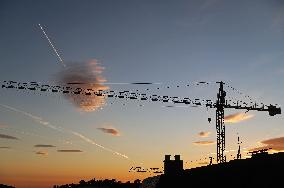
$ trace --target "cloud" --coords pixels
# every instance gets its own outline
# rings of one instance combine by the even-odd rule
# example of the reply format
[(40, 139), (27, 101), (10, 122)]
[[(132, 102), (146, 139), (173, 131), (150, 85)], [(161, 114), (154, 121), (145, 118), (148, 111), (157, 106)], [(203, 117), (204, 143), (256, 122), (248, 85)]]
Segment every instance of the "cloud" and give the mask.
[(277, 137), (279, 138), (274, 138), (266, 140), (261, 141), (260, 143), (264, 145), (256, 148), (253, 148), (248, 151), (252, 152), (250, 151), (255, 151), (264, 149), (268, 149), (268, 151), (273, 153), (276, 152), (284, 151), (284, 137)]
[(271, 145), (283, 145), (284, 147), (284, 137), (277, 137), (279, 138), (274, 138), (262, 141), (261, 142), (262, 144)]
[(39, 151), (35, 152), (35, 154), (40, 155), (47, 156), (48, 154), (48, 152), (46, 151)]
[(11, 147), (5, 146), (0, 146), (0, 149), (11, 149)]
[[(95, 60), (85, 61), (87, 62), (76, 63), (70, 64), (62, 70), (56, 75), (56, 81), (59, 85), (64, 86), (71, 86), (67, 83), (84, 83), (79, 86), (83, 91), (87, 89), (91, 89), (92, 93), (101, 90), (106, 90), (110, 88), (102, 84), (107, 81), (102, 75), (103, 70), (104, 72), (104, 67), (100, 66), (97, 60), (93, 59)], [(87, 112), (94, 111), (101, 108), (105, 105), (105, 97), (103, 96), (92, 95), (78, 94), (66, 94), (65, 97), (77, 107), (82, 110)]]
[(2, 134), (0, 134), (0, 138), (7, 139), (20, 140), (18, 138), (13, 136)]
[(199, 132), (198, 135), (200, 137), (204, 137), (202, 138), (208, 137), (211, 133), (212, 132), (207, 132), (201, 131), (203, 132)]
[(215, 141), (195, 141), (197, 142), (193, 142), (193, 144), (198, 145), (210, 145), (215, 144)]
[(254, 115), (245, 113), (234, 113), (236, 114), (231, 114), (224, 117), (224, 121), (227, 123), (237, 123), (245, 120), (252, 119), (250, 118), (254, 117)]
[(55, 147), (57, 146), (46, 144), (36, 144), (38, 145), (34, 145), (34, 147), (46, 147), (44, 148), (51, 147)]
[(29, 113), (15, 108), (7, 105), (1, 104), (0, 105), (0, 106), (13, 111), (24, 115), (32, 119), (36, 122), (42, 125), (50, 128), (57, 131), (64, 133), (69, 133), (75, 136), (80, 138), (86, 142), (90, 144), (94, 145), (106, 151), (110, 152), (115, 155), (120, 156), (124, 158), (129, 160), (129, 157), (124, 154), (118, 152), (109, 148), (105, 147), (102, 145), (97, 143), (93, 140), (77, 132), (70, 130), (68, 130), (59, 126), (54, 125), (47, 121), (43, 120), (43, 118), (39, 117)]
[(120, 134), (118, 130), (114, 128), (109, 128), (101, 127), (96, 129), (100, 130), (105, 133), (110, 134), (114, 136), (120, 136)]
[(74, 153), (78, 152), (82, 152), (84, 151), (73, 149), (66, 149), (64, 150), (57, 150), (57, 152), (65, 152), (69, 153), (76, 152)]
[(12, 111), (22, 114), (32, 119), (36, 122), (40, 124), (55, 130), (62, 132), (64, 130), (61, 127), (53, 125), (49, 122), (45, 121), (40, 117), (36, 116), (32, 114), (15, 108), (7, 105), (1, 104), (0, 105), (1, 106)]

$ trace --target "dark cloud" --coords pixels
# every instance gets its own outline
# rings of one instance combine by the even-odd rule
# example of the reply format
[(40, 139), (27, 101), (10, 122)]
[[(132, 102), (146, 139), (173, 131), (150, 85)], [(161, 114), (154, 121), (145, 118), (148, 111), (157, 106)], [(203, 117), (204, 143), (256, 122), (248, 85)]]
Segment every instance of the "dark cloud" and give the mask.
[(198, 133), (199, 138), (200, 137), (204, 137), (203, 138), (207, 137), (212, 133), (210, 132), (202, 132), (204, 131)]
[(210, 145), (215, 144), (215, 141), (195, 141), (197, 142), (193, 142), (193, 144), (198, 145)]
[(11, 147), (5, 146), (0, 146), (0, 149), (11, 149)]
[(13, 136), (2, 134), (0, 134), (0, 138), (7, 139), (20, 140), (18, 138)]
[(100, 128), (96, 128), (104, 132), (105, 133), (111, 134), (111, 135), (115, 136), (119, 136), (120, 134), (118, 130), (114, 128), (106, 128), (102, 127)]
[(245, 113), (234, 113), (236, 114), (231, 114), (224, 117), (224, 121), (228, 123), (238, 123), (238, 122), (250, 119), (253, 117), (254, 117), (254, 115)]
[(56, 150), (59, 152), (82, 152), (84, 151), (73, 149), (69, 149), (71, 150), (67, 149), (65, 150)]
[(255, 151), (264, 149), (268, 149), (271, 152), (275, 152), (284, 151), (284, 137), (277, 137), (279, 138), (274, 138), (266, 140), (261, 141), (260, 143), (264, 145), (263, 146), (255, 148), (250, 149), (249, 151)]
[(57, 146), (46, 144), (36, 144), (38, 145), (34, 145), (34, 147), (45, 147), (46, 148), (51, 147), (55, 147)]
[(38, 151), (36, 152), (35, 153), (35, 154), (40, 155), (44, 155), (44, 156), (48, 155), (48, 152), (46, 151)]
[[(110, 89), (102, 84), (107, 81), (102, 75), (104, 67), (100, 66), (97, 60), (91, 60), (86, 62), (76, 63), (70, 64), (61, 71), (56, 75), (56, 81), (59, 85), (64, 86), (71, 86), (67, 84), (74, 83), (82, 83), (79, 87), (84, 90), (89, 89), (93, 92), (101, 90), (105, 90)], [(105, 96), (87, 95), (81, 94), (79, 95), (73, 94), (63, 95), (77, 107), (84, 111), (94, 111), (100, 108), (105, 105)]]

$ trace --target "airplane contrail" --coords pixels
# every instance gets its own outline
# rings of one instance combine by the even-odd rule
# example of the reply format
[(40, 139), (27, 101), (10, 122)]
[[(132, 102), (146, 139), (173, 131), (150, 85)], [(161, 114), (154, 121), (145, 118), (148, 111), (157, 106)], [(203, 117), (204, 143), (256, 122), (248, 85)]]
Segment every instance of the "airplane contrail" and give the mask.
[(48, 41), (53, 50), (61, 63), (64, 67), (66, 67), (65, 62), (64, 64), (63, 60), (60, 55), (51, 41), (43, 28), (40, 24), (38, 24), (44, 35)]
[(71, 131), (72, 134), (77, 136), (84, 140), (85, 141), (91, 144), (96, 145), (96, 146), (101, 148), (114, 154), (120, 156), (124, 158), (129, 159), (129, 157), (125, 155), (115, 151), (111, 149), (105, 147), (99, 144), (98, 144), (92, 140), (77, 132), (75, 132)]
[(104, 150), (110, 152), (115, 155), (117, 155), (126, 159), (129, 159), (129, 157), (125, 155), (111, 149), (103, 146), (95, 142), (89, 138), (77, 132), (70, 130), (57, 126), (54, 125), (47, 121), (44, 121), (43, 118), (36, 116), (32, 114), (15, 108), (7, 105), (1, 104), (0, 105), (0, 106), (18, 113), (20, 113), (32, 119), (36, 122), (41, 124), (54, 130), (65, 133), (67, 132), (75, 136), (80, 138), (86, 142), (88, 143), (96, 146), (99, 147)]
[(16, 112), (20, 113), (32, 119), (38, 123), (40, 123), (40, 124), (50, 128), (58, 131), (63, 132), (63, 128), (56, 126), (53, 125), (48, 122), (44, 121), (42, 118), (26, 112), (12, 107), (7, 105), (1, 104), (0, 105), (1, 106), (5, 108), (13, 111)]

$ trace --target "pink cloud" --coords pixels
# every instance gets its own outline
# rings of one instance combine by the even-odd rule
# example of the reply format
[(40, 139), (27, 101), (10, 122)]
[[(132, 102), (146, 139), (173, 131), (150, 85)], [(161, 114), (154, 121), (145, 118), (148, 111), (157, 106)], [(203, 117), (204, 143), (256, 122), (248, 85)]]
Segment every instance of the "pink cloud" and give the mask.
[(114, 136), (120, 136), (120, 134), (118, 130), (114, 128), (109, 128), (101, 127), (96, 129), (100, 130), (105, 133), (110, 134)]
[(245, 113), (235, 113), (237, 114), (232, 114), (225, 116), (224, 121), (227, 123), (237, 123), (245, 120), (252, 119), (250, 118), (254, 117), (254, 115)]

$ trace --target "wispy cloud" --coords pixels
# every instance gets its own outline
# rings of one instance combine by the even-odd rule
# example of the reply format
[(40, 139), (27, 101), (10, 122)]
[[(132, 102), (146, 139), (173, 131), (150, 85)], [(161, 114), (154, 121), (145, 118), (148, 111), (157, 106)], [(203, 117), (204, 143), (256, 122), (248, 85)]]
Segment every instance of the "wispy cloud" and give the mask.
[(197, 142), (193, 142), (193, 144), (198, 145), (210, 145), (215, 144), (215, 141), (195, 141)]
[(208, 136), (212, 133), (211, 132), (207, 132), (201, 131), (203, 132), (199, 132), (198, 135), (200, 137), (204, 137), (202, 138), (210, 137)]
[(11, 149), (11, 147), (5, 146), (0, 146), (0, 149)]
[(110, 128), (102, 127), (96, 129), (100, 130), (105, 133), (110, 134), (114, 136), (120, 136), (120, 134), (118, 130), (114, 128)]
[(261, 142), (262, 144), (271, 145), (283, 145), (284, 147), (284, 137), (277, 137), (279, 138), (274, 138), (262, 141)]
[(248, 151), (255, 151), (263, 149), (267, 149), (271, 152), (274, 153), (272, 152), (277, 152), (284, 151), (284, 137), (277, 137), (279, 138), (274, 138), (266, 140), (261, 141), (260, 143), (264, 145), (256, 148), (253, 148)]
[(0, 138), (6, 139), (19, 140), (17, 137), (12, 136), (4, 134), (0, 134)]
[(61, 152), (74, 153), (75, 151), (75, 153), (79, 152), (83, 152), (83, 151), (75, 149), (64, 149), (62, 150), (57, 150), (57, 152)]
[(36, 151), (35, 154), (40, 155), (47, 156), (48, 154), (48, 152), (46, 151)]
[(34, 145), (34, 147), (42, 147), (46, 148), (51, 147), (55, 147), (57, 146), (46, 144), (36, 144), (38, 145)]
[(245, 113), (234, 113), (236, 114), (231, 114), (224, 117), (224, 121), (227, 123), (236, 123), (246, 120), (250, 119), (254, 117), (254, 115)]
[(91, 139), (77, 132), (70, 130), (68, 130), (58, 126), (56, 126), (47, 121), (43, 120), (43, 118), (36, 116), (32, 114), (12, 107), (7, 105), (1, 104), (0, 105), (0, 106), (18, 113), (20, 113), (32, 119), (36, 122), (42, 125), (50, 128), (57, 131), (64, 133), (68, 133), (80, 138), (86, 142), (88, 143), (96, 146), (99, 147), (104, 150), (112, 153), (112, 154), (120, 156), (126, 159), (129, 159), (129, 157), (124, 154), (122, 154), (109, 148), (105, 147), (104, 146), (97, 143)]
[[(63, 86), (68, 86), (68, 83), (84, 83), (80, 84), (80, 88), (84, 90), (89, 89), (93, 90), (91, 92), (96, 92), (100, 90), (105, 90), (110, 88), (102, 84), (107, 81), (102, 75), (104, 67), (100, 66), (99, 62), (95, 59), (89, 61), (77, 63), (70, 64), (56, 75), (58, 83)], [(100, 108), (105, 105), (105, 96), (87, 95), (77, 95), (75, 94), (71, 95), (69, 94), (64, 96), (77, 107), (82, 110), (87, 112), (96, 110)]]

